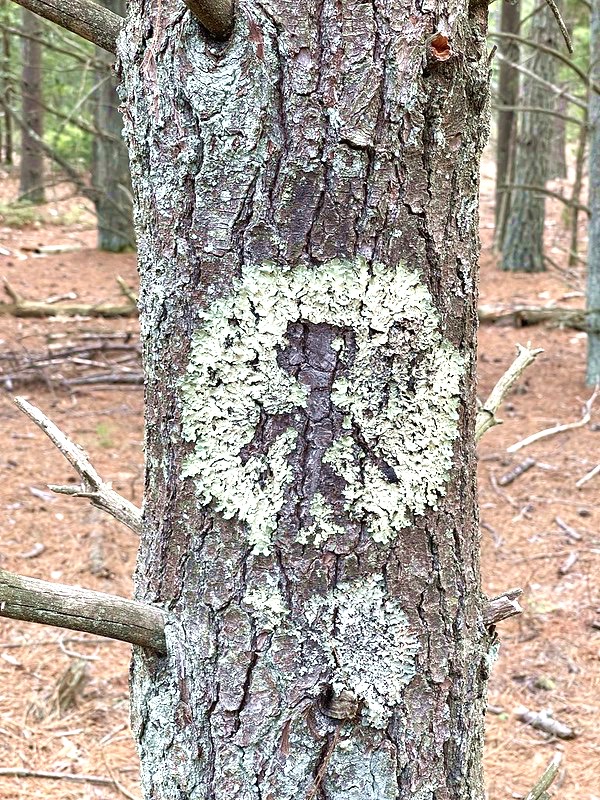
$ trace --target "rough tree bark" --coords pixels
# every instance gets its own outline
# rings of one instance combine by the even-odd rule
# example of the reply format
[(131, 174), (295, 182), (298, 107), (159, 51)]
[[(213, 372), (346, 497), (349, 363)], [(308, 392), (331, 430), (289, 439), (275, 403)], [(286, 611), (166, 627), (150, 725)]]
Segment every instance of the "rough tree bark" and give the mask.
[[(514, 108), (517, 104), (519, 88), (519, 72), (506, 61), (500, 61), (498, 69), (498, 87), (497, 92), (498, 104), (508, 108), (499, 110), (497, 114), (496, 177), (495, 208), (495, 246), (501, 249), (507, 219), (510, 209), (510, 193), (505, 191), (504, 186), (513, 181), (516, 119)], [(520, 3), (502, 2), (499, 28), (501, 32), (518, 34), (520, 21)], [(519, 55), (519, 44), (512, 40), (501, 40), (498, 45), (501, 52), (509, 62), (517, 63)]]
[[(516, 188), (511, 192), (510, 207), (502, 249), (502, 269), (509, 271), (535, 272), (544, 271), (543, 237), (545, 214), (545, 199), (543, 194), (527, 189)], [(548, 178), (550, 146), (555, 125), (552, 116), (542, 113), (522, 113), (520, 117), (516, 148), (514, 181), (517, 186), (538, 186), (543, 188)], [(562, 39), (552, 10), (543, 2), (533, 15), (528, 38), (556, 49)], [(522, 106), (552, 108), (553, 100), (547, 89), (534, 79), (526, 77), (523, 81)], [(535, 49), (527, 67), (545, 81), (554, 82), (556, 63), (552, 56)]]
[[(113, 69), (114, 56), (103, 49), (96, 47), (96, 60), (105, 67), (96, 69), (96, 79), (98, 86), (94, 96), (96, 129), (107, 135), (94, 137), (92, 172), (92, 184), (98, 191), (95, 201), (98, 231), (98, 248), (110, 252), (120, 252), (135, 246), (131, 202), (131, 188), (127, 150), (121, 139), (122, 121)], [(104, 6), (123, 17), (126, 10), (124, 0), (101, 0)]]
[[(31, 130), (39, 137), (43, 137), (43, 109), (40, 103), (42, 88), (42, 45), (33, 38), (23, 38), (22, 43), (23, 60), (21, 85), (23, 118)], [(20, 192), (20, 199), (33, 203), (43, 203), (45, 198), (43, 152), (38, 142), (24, 129), (21, 134)], [(32, 37), (41, 38), (43, 28), (40, 17), (25, 9), (22, 9), (22, 30)]]
[[(588, 113), (590, 146), (589, 159), (589, 199), (590, 217), (588, 229), (587, 286), (587, 308), (589, 312), (588, 319), (587, 382), (591, 385), (600, 383), (600, 93), (589, 90), (588, 99)], [(600, 61), (598, 48), (600, 44), (600, 0), (593, 0), (592, 4), (590, 26), (590, 80), (600, 84)]]
[(145, 797), (157, 799), (210, 798), (217, 800), (355, 800), (483, 798), (480, 751), (491, 641), (482, 617), (474, 470), (474, 361), (479, 157), (487, 129), (488, 59), (484, 40), (487, 6), (448, 0), (432, 9), (403, 2), (246, 0), (237, 5), (235, 31), (224, 45), (211, 41), (178, 0), (132, 1), (119, 49), (126, 138), (130, 147), (141, 279), (140, 311), (146, 378), (146, 496), (135, 596), (166, 609), (167, 657), (137, 650), (132, 671), (133, 730), (140, 750)]

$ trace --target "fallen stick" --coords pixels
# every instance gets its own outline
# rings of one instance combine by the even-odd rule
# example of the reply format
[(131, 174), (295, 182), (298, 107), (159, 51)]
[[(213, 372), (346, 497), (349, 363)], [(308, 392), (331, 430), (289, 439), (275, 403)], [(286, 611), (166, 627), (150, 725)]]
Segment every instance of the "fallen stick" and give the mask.
[(564, 561), (559, 568), (558, 572), (560, 576), (565, 576), (571, 569), (577, 561), (579, 559), (579, 555), (577, 551), (573, 551)]
[(543, 350), (539, 348), (531, 349), (528, 344), (525, 348), (517, 343), (517, 356), (508, 369), (501, 377), (486, 400), (477, 412), (475, 431), (475, 439), (477, 443), (488, 429), (502, 422), (497, 418), (496, 414), (509, 391), (525, 370)]
[(518, 706), (514, 712), (518, 719), (536, 729), (544, 732), (561, 739), (573, 739), (577, 735), (574, 729), (567, 725), (555, 719), (544, 710), (538, 712), (532, 711), (523, 706)]
[(598, 392), (598, 388), (596, 388), (591, 396), (584, 406), (581, 419), (575, 422), (555, 425), (551, 428), (545, 429), (529, 436), (522, 440), (508, 447), (507, 452), (512, 453), (516, 452), (522, 448), (542, 439), (564, 432), (582, 427), (590, 422), (592, 407)]
[(590, 312), (583, 309), (573, 309), (561, 307), (548, 308), (516, 305), (512, 307), (488, 305), (481, 305), (478, 310), (478, 317), (481, 324), (493, 324), (520, 327), (547, 323), (551, 325), (584, 331), (588, 330), (587, 316)]
[(528, 456), (524, 461), (518, 464), (498, 479), (498, 485), (503, 487), (513, 482), (536, 464), (536, 460)]
[(576, 482), (575, 486), (579, 489), (600, 472), (600, 464), (599, 464), (591, 470)]
[(555, 521), (558, 526), (567, 536), (575, 541), (579, 541), (582, 539), (582, 535), (558, 516), (556, 516)]
[(137, 316), (137, 306), (130, 301), (124, 305), (119, 305), (105, 302), (96, 304), (78, 302), (63, 302), (49, 303), (45, 301), (33, 301), (25, 299), (14, 290), (7, 281), (4, 281), (4, 287), (12, 302), (0, 302), (0, 315), (10, 315), (23, 318), (32, 317), (75, 316), (111, 318)]
[(14, 402), (48, 437), (78, 473), (82, 480), (81, 486), (48, 484), (49, 489), (56, 493), (88, 498), (92, 505), (108, 513), (139, 535), (141, 528), (141, 510), (128, 500), (114, 490), (100, 476), (90, 462), (83, 450), (69, 439), (42, 411), (21, 397), (15, 397)]
[(10, 768), (2, 767), (0, 770), (0, 776), (23, 778), (40, 778), (72, 781), (73, 782), (97, 784), (98, 785), (106, 785), (115, 786), (115, 781), (111, 778), (94, 775), (90, 775), (59, 772), (39, 771), (20, 768)]

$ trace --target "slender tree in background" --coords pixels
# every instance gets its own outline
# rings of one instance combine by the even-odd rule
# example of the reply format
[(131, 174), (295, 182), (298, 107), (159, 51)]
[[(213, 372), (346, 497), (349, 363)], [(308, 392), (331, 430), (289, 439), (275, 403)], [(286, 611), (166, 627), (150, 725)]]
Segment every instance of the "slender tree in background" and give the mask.
[[(517, 105), (519, 90), (519, 72), (508, 62), (517, 63), (519, 55), (519, 45), (515, 40), (502, 39), (498, 46), (505, 59), (499, 62), (498, 75), (497, 102), (500, 107), (497, 113), (496, 176), (495, 215), (495, 245), (499, 250), (502, 246), (507, 218), (510, 210), (511, 193), (502, 188), (513, 182), (514, 168), (514, 154), (516, 127), (516, 113), (514, 109)], [(503, 33), (518, 34), (520, 19), (520, 3), (501, 2), (499, 30)]]
[[(118, 252), (135, 247), (131, 202), (131, 187), (127, 149), (121, 137), (122, 117), (118, 109), (119, 101), (116, 90), (116, 80), (113, 70), (114, 57), (101, 48), (96, 48), (96, 58), (99, 64), (96, 70), (97, 89), (94, 96), (95, 110), (95, 124), (99, 133), (94, 139), (92, 165), (92, 184), (98, 191), (95, 200), (97, 219), (99, 249), (112, 252)], [(103, 0), (103, 5), (118, 14), (125, 15), (125, 0)]]
[[(600, 383), (600, 94), (592, 89), (588, 93), (588, 114), (590, 147), (589, 160), (589, 202), (590, 216), (588, 228), (587, 287), (588, 329), (587, 380), (590, 385)], [(600, 86), (600, 0), (592, 0), (590, 30), (590, 80)]]
[[(523, 112), (520, 116), (515, 159), (514, 188), (511, 192), (510, 208), (502, 248), (502, 269), (510, 271), (539, 272), (545, 269), (543, 249), (543, 240), (545, 213), (545, 198), (543, 194), (535, 191), (535, 187), (544, 188), (549, 173), (549, 155), (555, 124), (551, 116), (543, 113)], [(534, 43), (540, 43), (556, 49), (560, 40), (560, 33), (552, 12), (543, 2), (533, 15), (528, 38)], [(553, 108), (553, 98), (544, 86), (534, 79), (524, 76), (522, 81), (521, 104), (526, 107)], [(528, 68), (544, 80), (554, 83), (556, 71), (556, 60), (548, 54), (534, 49)]]
[[(23, 8), (22, 13), (22, 29), (29, 38), (22, 38), (22, 77), (21, 86), (23, 119), (27, 127), (38, 137), (43, 137), (43, 108), (40, 101), (42, 97), (42, 45), (36, 39), (41, 38), (43, 31), (43, 23), (37, 15)], [(45, 198), (44, 185), (44, 171), (43, 152), (36, 138), (31, 136), (28, 130), (23, 128), (21, 132), (20, 199), (33, 203), (43, 203)]]
[[(9, 103), (12, 98), (13, 90), (10, 66), (11, 60), (11, 53), (10, 38), (7, 31), (3, 29), (0, 34), (1, 39), (0, 50), (0, 93)], [(12, 165), (13, 161), (12, 119), (0, 108), (0, 161), (7, 165)], [(7, 13), (7, 1), (0, 2), (0, 17), (3, 21)]]
[(356, 0), (315, 6), (311, 0), (249, 0), (237, 6), (235, 25), (226, 43), (212, 40), (178, 0), (131, 0), (118, 52), (126, 138), (130, 149), (140, 268), (140, 318), (146, 378), (146, 490), (136, 582), (137, 599), (165, 610), (166, 653), (136, 648), (132, 674), (133, 731), (140, 750), (144, 795), (155, 800), (298, 800), (477, 800), (484, 797), (481, 762), (486, 684), (493, 647), (480, 590), (474, 454), (476, 293), (479, 158), (487, 131), (488, 55), (485, 41), (487, 5), (446, 0), (437, 6), (437, 31), (430, 12), (392, 0), (384, 7)]

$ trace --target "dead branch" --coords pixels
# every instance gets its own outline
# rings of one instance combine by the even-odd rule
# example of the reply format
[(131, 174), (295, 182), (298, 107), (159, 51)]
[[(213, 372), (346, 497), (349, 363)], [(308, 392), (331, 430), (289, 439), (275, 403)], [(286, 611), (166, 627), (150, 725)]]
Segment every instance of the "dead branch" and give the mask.
[(60, 772), (39, 771), (20, 768), (10, 768), (2, 767), (0, 770), (0, 776), (6, 777), (29, 778), (41, 778), (63, 780), (82, 783), (89, 783), (101, 785), (114, 785), (114, 780), (103, 776), (79, 774)]
[(0, 570), (0, 616), (8, 618), (78, 630), (146, 647), (162, 653), (166, 652), (163, 612), (154, 606), (117, 596), (66, 585), (44, 581)]
[(82, 480), (81, 486), (67, 485), (49, 485), (50, 489), (57, 493), (86, 498), (96, 507), (108, 513), (139, 535), (141, 530), (141, 510), (114, 490), (100, 476), (89, 461), (84, 451), (74, 443), (41, 411), (22, 397), (13, 398), (18, 407), (45, 433), (78, 473)]
[(536, 106), (510, 105), (492, 104), (492, 108), (497, 111), (509, 111), (517, 113), (536, 113), (554, 117), (575, 125), (587, 127), (587, 121), (554, 110)]
[(506, 486), (513, 482), (530, 469), (537, 463), (535, 459), (528, 456), (524, 461), (518, 464), (498, 479), (498, 486)]
[(483, 616), (485, 626), (489, 627), (496, 624), (501, 621), (515, 615), (522, 613), (523, 610), (517, 599), (522, 595), (522, 589), (518, 588), (512, 588), (489, 600)]
[(545, 429), (529, 436), (507, 448), (507, 452), (512, 453), (516, 452), (522, 448), (542, 439), (570, 430), (582, 427), (589, 423), (593, 404), (598, 393), (598, 386), (594, 391), (592, 395), (584, 405), (581, 419), (575, 422), (555, 425), (551, 428)]
[(507, 371), (503, 374), (482, 406), (477, 413), (475, 431), (475, 441), (479, 441), (486, 431), (501, 422), (495, 415), (511, 388), (527, 368), (543, 350), (539, 348), (534, 349), (517, 345), (517, 356)]
[(562, 759), (562, 753), (556, 752), (551, 761), (542, 775), (527, 795), (525, 800), (545, 800), (548, 796), (546, 792), (556, 778)]
[(17, 317), (30, 317), (77, 316), (112, 318), (137, 316), (137, 306), (132, 302), (122, 305), (104, 302), (99, 304), (63, 302), (50, 303), (46, 301), (33, 301), (25, 299), (15, 291), (5, 279), (4, 288), (12, 302), (0, 302), (0, 315), (11, 315)]
[(537, 712), (532, 711), (523, 706), (518, 706), (514, 712), (518, 719), (536, 729), (544, 732), (561, 739), (571, 739), (576, 737), (576, 733), (574, 729), (555, 719), (544, 710)]
[(522, 74), (526, 75), (533, 80), (542, 85), (558, 96), (564, 96), (569, 102), (585, 111), (587, 110), (587, 103), (574, 95), (568, 93), (564, 87), (560, 87), (542, 78), (531, 70), (518, 63), (511, 60), (498, 51), (497, 58)]
[(591, 215), (590, 207), (565, 197), (559, 193), (538, 185), (528, 184), (511, 183), (509, 184), (504, 184), (498, 187), (499, 193), (516, 190), (529, 191), (548, 196), (559, 201), (569, 208), (575, 209), (579, 211), (583, 211), (589, 218)]
[(586, 319), (588, 312), (582, 309), (573, 309), (561, 307), (553, 307), (549, 308), (518, 305), (510, 307), (487, 304), (480, 306), (478, 310), (478, 316), (481, 324), (511, 325), (517, 327), (547, 323), (557, 326), (570, 328), (585, 331), (589, 328)]
[(89, 41), (105, 50), (114, 54), (116, 50), (116, 40), (125, 20), (119, 15), (89, 0), (14, 0), (20, 5), (44, 18), (49, 20)]

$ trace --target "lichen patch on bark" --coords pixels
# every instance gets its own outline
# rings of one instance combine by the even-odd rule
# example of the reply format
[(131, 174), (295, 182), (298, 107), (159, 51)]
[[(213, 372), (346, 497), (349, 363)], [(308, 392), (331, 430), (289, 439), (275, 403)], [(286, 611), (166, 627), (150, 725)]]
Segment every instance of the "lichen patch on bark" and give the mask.
[[(351, 692), (363, 705), (361, 717), (365, 724), (378, 728), (385, 728), (395, 708), (402, 700), (404, 688), (415, 674), (415, 657), (420, 648), (418, 639), (409, 624), (408, 618), (398, 601), (389, 597), (382, 575), (375, 575), (370, 578), (341, 584), (326, 598), (314, 599), (311, 603), (314, 615), (313, 625), (326, 631), (335, 630), (331, 636), (324, 633), (322, 640), (328, 650), (333, 669), (332, 687), (336, 693)], [(335, 615), (335, 625), (331, 625), (329, 617)]]
[[(288, 459), (297, 447), (298, 433), (290, 426), (259, 453), (244, 459), (244, 448), (251, 443), (260, 420), (269, 415), (291, 414), (307, 406), (308, 389), (279, 365), (278, 356), (286, 346), (289, 323), (327, 324), (354, 332), (356, 347), (346, 354), (343, 341), (334, 338), (332, 347), (346, 371), (330, 385), (331, 403), (344, 414), (344, 434), (332, 443), (323, 458), (345, 482), (345, 511), (351, 519), (364, 523), (375, 542), (387, 543), (428, 508), (435, 508), (445, 489), (452, 463), (453, 443), (458, 431), (458, 404), (465, 359), (441, 334), (438, 315), (428, 291), (418, 275), (399, 265), (393, 268), (360, 260), (333, 260), (315, 270), (303, 266), (286, 272), (268, 265), (247, 267), (229, 295), (216, 301), (200, 315), (200, 324), (193, 337), (188, 369), (181, 386), (183, 433), (195, 445), (183, 468), (182, 478), (194, 478), (201, 502), (228, 518), (236, 517), (246, 525), (249, 542), (257, 555), (270, 553), (291, 474)], [(319, 543), (338, 530), (324, 496), (314, 492), (310, 507), (313, 523), (299, 532), (299, 541)]]

